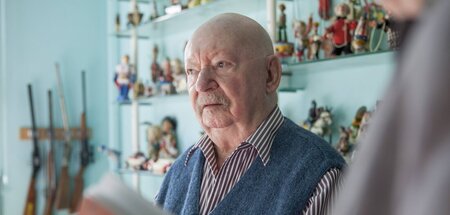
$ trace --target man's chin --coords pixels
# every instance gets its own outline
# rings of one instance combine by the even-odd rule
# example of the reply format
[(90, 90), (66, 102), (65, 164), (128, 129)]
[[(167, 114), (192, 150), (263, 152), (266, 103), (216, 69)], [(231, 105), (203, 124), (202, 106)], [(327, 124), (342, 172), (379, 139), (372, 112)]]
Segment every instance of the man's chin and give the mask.
[(223, 117), (211, 115), (212, 116), (204, 116), (202, 117), (202, 121), (203, 127), (209, 128), (210, 129), (214, 129), (223, 128), (227, 127), (232, 124), (232, 121), (230, 119)]

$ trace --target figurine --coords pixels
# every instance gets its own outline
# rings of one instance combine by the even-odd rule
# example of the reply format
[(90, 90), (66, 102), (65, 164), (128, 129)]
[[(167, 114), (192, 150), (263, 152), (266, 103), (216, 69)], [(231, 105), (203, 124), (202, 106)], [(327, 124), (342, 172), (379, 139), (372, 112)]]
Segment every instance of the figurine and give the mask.
[(282, 62), (286, 61), (288, 57), (291, 57), (294, 51), (294, 47), (293, 43), (291, 43), (287, 42), (286, 21), (286, 15), (284, 12), (286, 8), (284, 4), (280, 4), (279, 7), (281, 13), (277, 24), (278, 26), (278, 39), (274, 47), (275, 47), (276, 56), (279, 57)]
[(310, 109), (309, 109), (308, 113), (308, 117), (306, 121), (304, 121), (303, 126), (304, 128), (309, 130), (317, 119), (318, 117), (318, 115), (317, 104), (315, 100), (312, 100)]
[(286, 24), (286, 15), (284, 12), (286, 8), (284, 4), (280, 4), (279, 7), (280, 12), (281, 12), (279, 17), (278, 24), (278, 42), (282, 42), (286, 43), (287, 41)]
[(120, 64), (116, 66), (116, 72), (114, 77), (114, 81), (119, 90), (120, 93), (117, 99), (119, 102), (128, 101), (129, 99), (128, 94), (129, 90), (134, 83), (135, 81), (136, 75), (135, 75), (133, 66), (129, 63), (129, 57), (128, 55), (124, 55), (121, 60), (121, 64)]
[(175, 88), (176, 93), (183, 93), (187, 91), (186, 75), (183, 68), (182, 63), (180, 59), (176, 58), (177, 59), (172, 60), (171, 65), (172, 63), (173, 73), (173, 84)]
[(200, 5), (201, 4), (201, 0), (190, 0), (188, 3), (188, 8), (192, 8)]
[(362, 120), (364, 115), (367, 111), (367, 110), (366, 106), (362, 106), (358, 108), (358, 109), (353, 120), (352, 121), (350, 129), (351, 131), (350, 142), (355, 144), (357, 137), (360, 126)]
[(159, 17), (159, 15), (157, 9), (156, 0), (152, 0), (151, 7), (150, 16), (150, 20), (153, 20)]
[(142, 19), (143, 15), (143, 13), (140, 13), (138, 7), (137, 3), (134, 1), (132, 1), (132, 6), (133, 10), (129, 13), (128, 14), (128, 22), (127, 26), (132, 25), (135, 27), (139, 25)]
[(332, 143), (332, 136), (331, 127), (333, 120), (332, 122), (331, 109), (329, 108), (319, 108), (319, 113), (320, 111), (319, 117), (314, 123), (312, 126), (310, 131), (315, 134), (321, 137), (325, 137), (325, 136), (329, 135), (329, 142)]
[(120, 14), (118, 14), (116, 15), (115, 24), (115, 30), (116, 32), (120, 32)]
[(151, 75), (152, 81), (153, 83), (157, 83), (159, 79), (160, 75), (161, 77), (163, 72), (160, 66), (157, 61), (158, 55), (158, 47), (155, 45), (153, 48), (153, 55), (151, 67)]
[(327, 20), (330, 18), (329, 12), (331, 5), (330, 0), (319, 0), (319, 9), (318, 11), (319, 15), (322, 19)]
[(159, 158), (160, 148), (161, 148), (162, 132), (161, 127), (156, 125), (149, 125), (147, 129), (147, 135), (148, 149), (148, 153), (149, 159), (153, 161), (153, 162), (157, 162)]
[(343, 156), (346, 156), (347, 154), (350, 150), (350, 144), (349, 139), (350, 141), (350, 136), (351, 130), (349, 129), (347, 129), (343, 126), (341, 126), (340, 129), (340, 137), (339, 141), (336, 146), (337, 151)]
[(367, 29), (367, 15), (364, 15), (360, 17), (355, 30), (354, 34), (354, 38), (352, 42), (352, 46), (355, 53), (362, 53), (366, 51), (366, 45), (368, 40)]
[(310, 50), (308, 58), (310, 60), (318, 60), (319, 58), (319, 51), (321, 47), (322, 41), (322, 37), (318, 34), (318, 30), (319, 24), (320, 23), (316, 22), (314, 23), (313, 24), (313, 33), (309, 38)]
[(145, 87), (141, 80), (137, 80), (134, 85), (133, 88), (133, 98), (137, 98), (141, 97), (145, 95)]
[(171, 117), (166, 117), (162, 120), (161, 124), (162, 130), (162, 137), (160, 150), (160, 157), (165, 158), (170, 158), (174, 159), (178, 156), (177, 141), (175, 132), (176, 130), (177, 123), (175, 119)]
[(164, 95), (172, 94), (176, 91), (175, 90), (172, 83), (174, 79), (172, 75), (172, 70), (170, 60), (171, 59), (167, 58), (166, 59), (163, 64), (164, 68), (164, 74), (161, 76), (160, 76), (159, 80), (161, 92)]
[(136, 170), (145, 170), (145, 169), (143, 165), (147, 162), (147, 158), (145, 157), (144, 153), (140, 152), (136, 152), (136, 153), (132, 155), (127, 159), (126, 163), (126, 167), (129, 168)]
[(347, 20), (347, 16), (350, 9), (348, 5), (344, 3), (339, 3), (335, 8), (335, 15), (336, 17), (331, 26), (326, 29), (326, 35), (331, 35), (334, 47), (332, 54), (334, 56), (338, 56), (342, 54), (342, 53), (347, 54), (352, 54), (351, 45), (351, 32), (356, 28), (356, 22)]
[(297, 59), (299, 62), (303, 61), (304, 51), (304, 50), (309, 49), (309, 40), (308, 35), (310, 32), (312, 24), (312, 16), (310, 16), (308, 20), (308, 24), (302, 21), (298, 20), (294, 20), (293, 23), (294, 36), (296, 39), (296, 53)]

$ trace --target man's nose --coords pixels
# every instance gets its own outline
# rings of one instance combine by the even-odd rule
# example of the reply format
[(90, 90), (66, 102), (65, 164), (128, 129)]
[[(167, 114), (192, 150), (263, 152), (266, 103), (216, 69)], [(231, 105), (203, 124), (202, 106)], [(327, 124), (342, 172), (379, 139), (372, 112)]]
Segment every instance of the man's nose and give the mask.
[(201, 92), (203, 92), (215, 89), (218, 87), (218, 84), (215, 79), (215, 74), (210, 67), (206, 67), (202, 69), (199, 74), (196, 83), (196, 91)]

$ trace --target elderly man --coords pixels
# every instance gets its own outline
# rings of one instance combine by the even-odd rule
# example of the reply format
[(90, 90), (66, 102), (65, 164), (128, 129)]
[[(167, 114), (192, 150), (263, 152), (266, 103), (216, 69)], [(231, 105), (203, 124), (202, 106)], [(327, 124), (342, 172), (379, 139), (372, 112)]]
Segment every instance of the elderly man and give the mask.
[(340, 170), (344, 164), (343, 159), (323, 140), (298, 126), (282, 115), (277, 105), (277, 90), (281, 76), (281, 67), (279, 59), (274, 54), (274, 50), (269, 35), (258, 23), (247, 17), (237, 14), (222, 14), (211, 19), (195, 31), (185, 50), (185, 63), (190, 99), (197, 117), (206, 134), (192, 147), (179, 157), (166, 176), (156, 200), (157, 204), (172, 213), (181, 214), (324, 214), (334, 194)]

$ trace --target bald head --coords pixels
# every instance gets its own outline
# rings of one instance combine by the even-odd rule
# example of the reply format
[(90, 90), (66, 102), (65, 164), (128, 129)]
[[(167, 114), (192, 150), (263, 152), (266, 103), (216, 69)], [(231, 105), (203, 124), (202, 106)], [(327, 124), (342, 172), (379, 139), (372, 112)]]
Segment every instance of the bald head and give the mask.
[(207, 37), (224, 42), (231, 45), (236, 48), (235, 49), (248, 57), (255, 56), (253, 57), (272, 55), (274, 51), (271, 39), (267, 32), (259, 23), (248, 17), (234, 13), (225, 13), (216, 16), (200, 26), (194, 33), (190, 42), (195, 42), (202, 43), (203, 38)]

